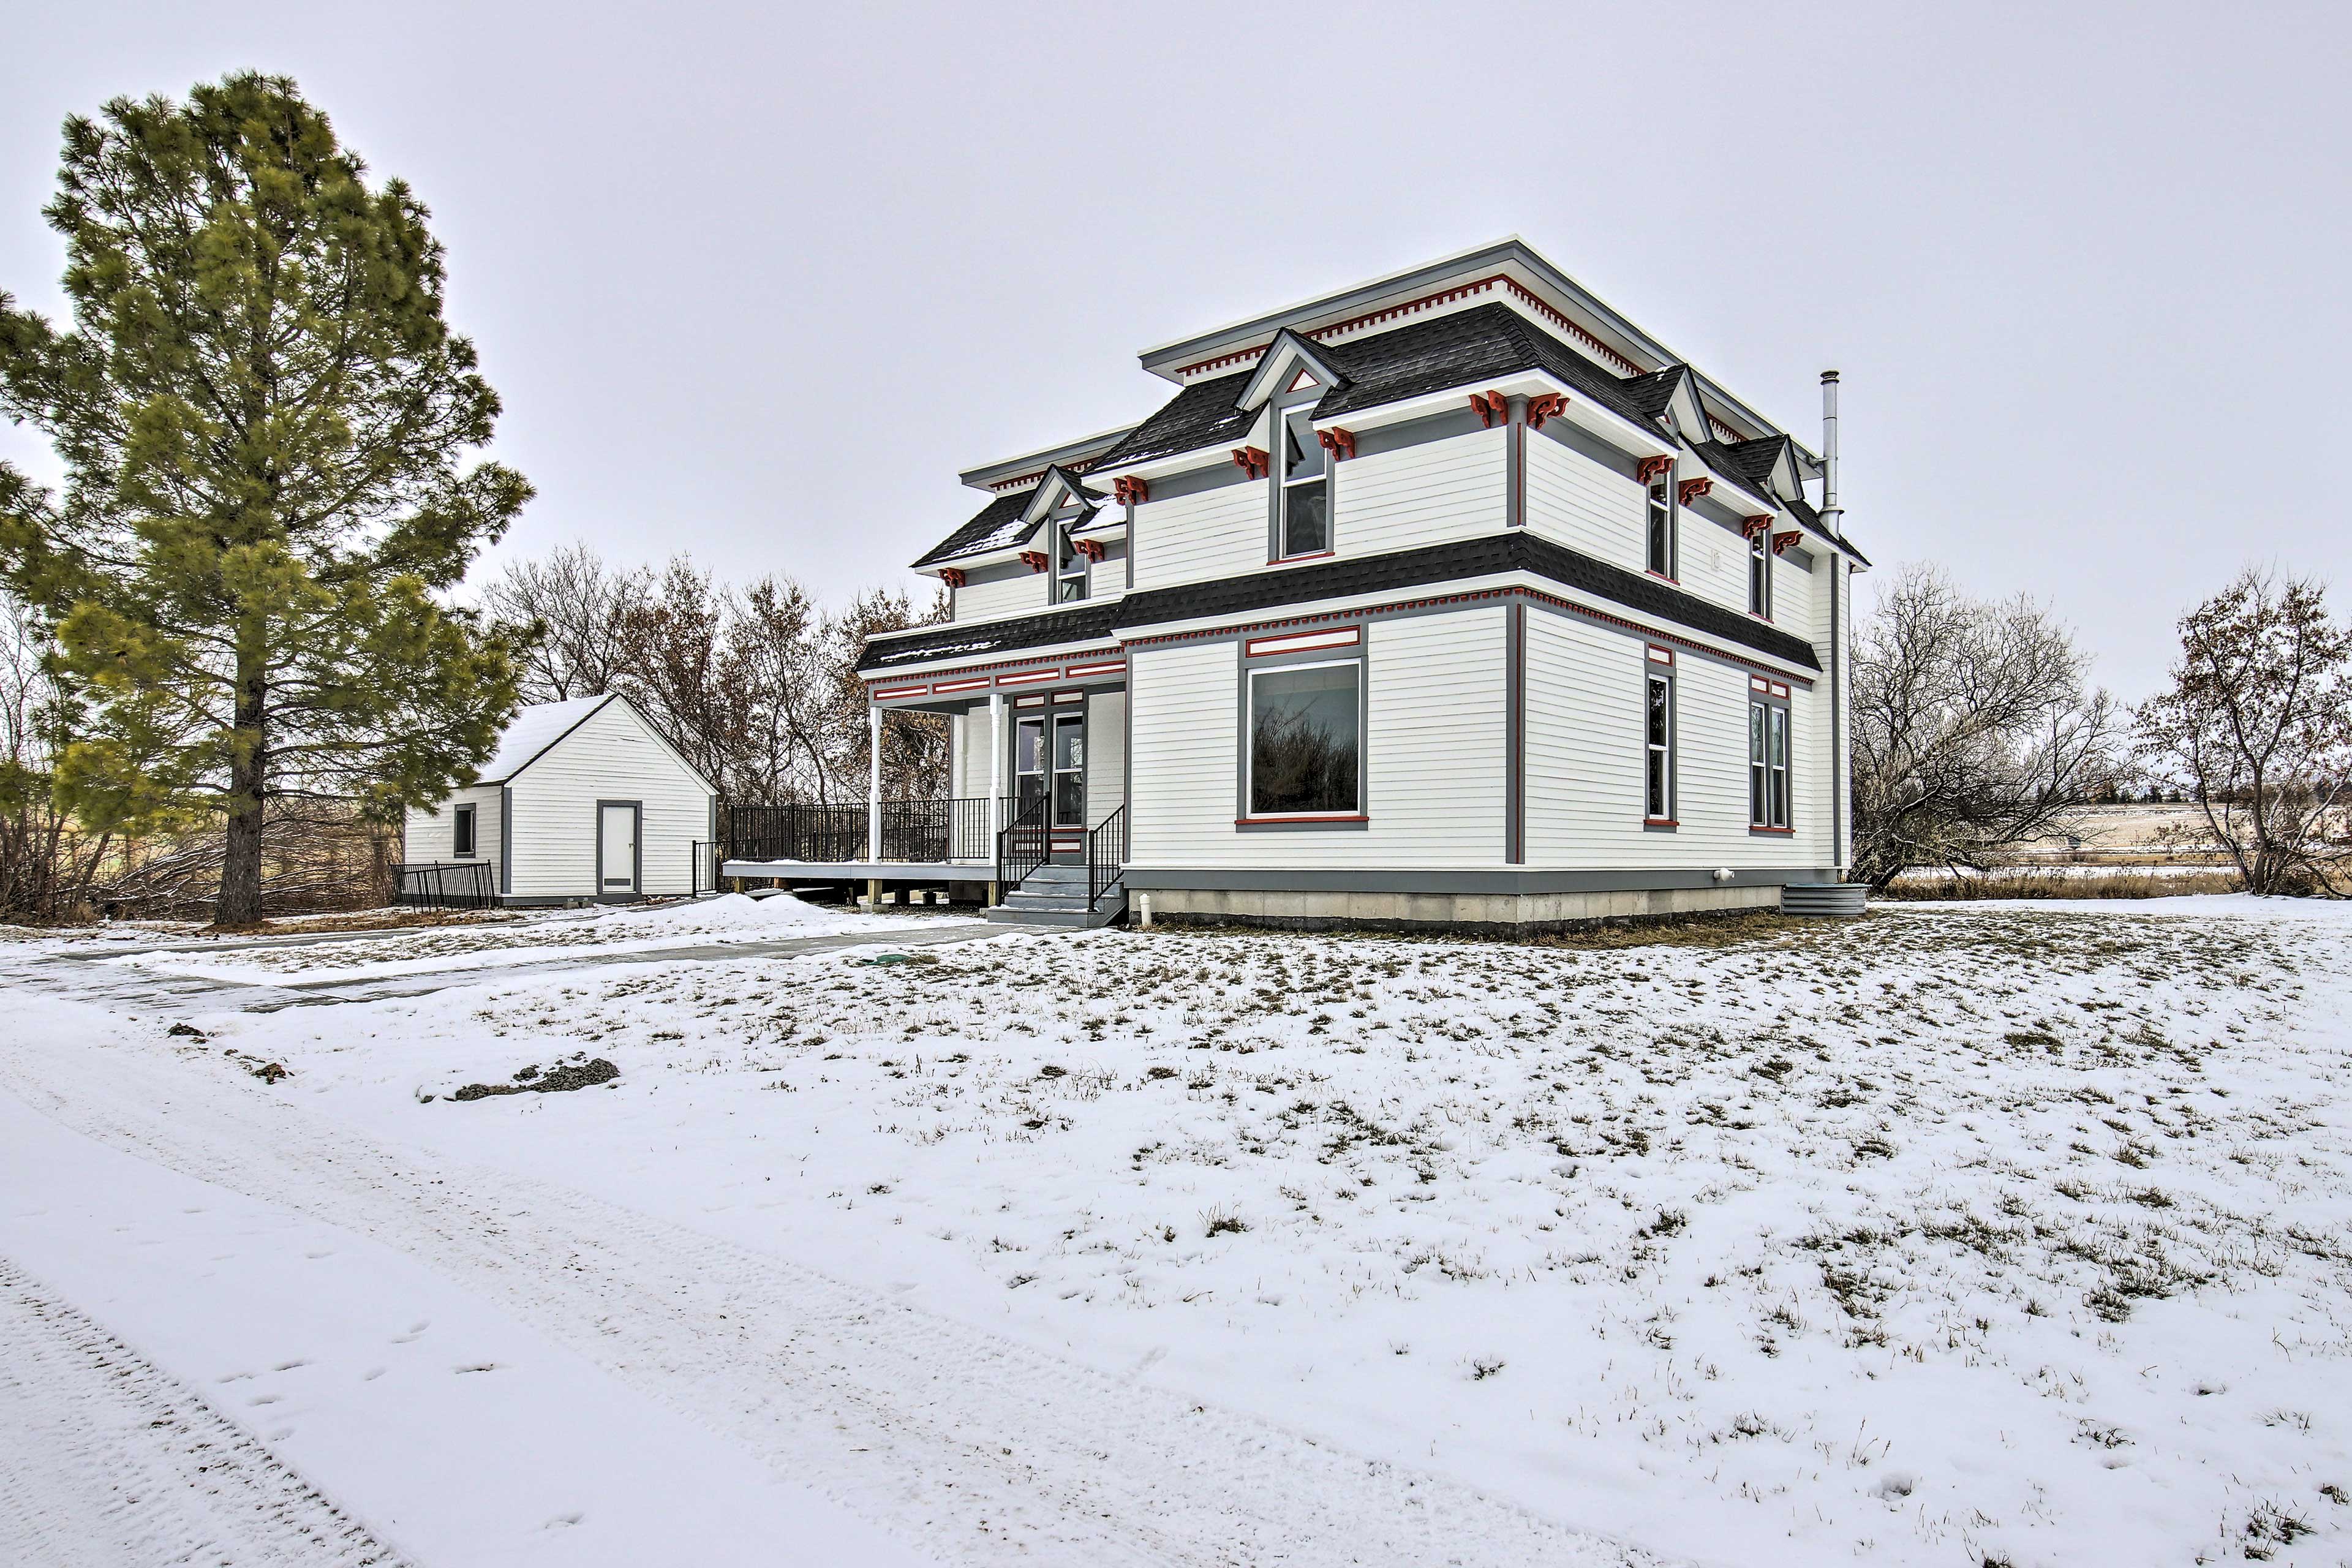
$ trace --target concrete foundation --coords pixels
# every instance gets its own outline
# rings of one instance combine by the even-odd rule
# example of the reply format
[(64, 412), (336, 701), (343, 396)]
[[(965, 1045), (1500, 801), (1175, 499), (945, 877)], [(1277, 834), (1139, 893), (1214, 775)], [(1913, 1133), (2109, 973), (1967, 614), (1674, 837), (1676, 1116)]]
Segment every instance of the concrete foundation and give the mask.
[(1437, 893), (1181, 889), (1161, 888), (1150, 889), (1154, 921), (1314, 931), (1364, 929), (1448, 931), (1502, 936), (1528, 936), (1576, 930), (1601, 924), (1779, 910), (1781, 895), (1779, 886), (1748, 886), (1543, 893)]

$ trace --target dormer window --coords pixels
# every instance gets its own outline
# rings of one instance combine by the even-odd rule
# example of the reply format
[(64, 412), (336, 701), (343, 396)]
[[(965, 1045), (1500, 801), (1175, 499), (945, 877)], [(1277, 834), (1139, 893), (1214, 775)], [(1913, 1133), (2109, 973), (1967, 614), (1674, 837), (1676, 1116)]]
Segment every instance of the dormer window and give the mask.
[(1087, 558), (1078, 551), (1072, 536), (1074, 531), (1086, 518), (1081, 516), (1056, 522), (1054, 584), (1055, 604), (1082, 602), (1087, 595)]
[(1646, 490), (1646, 570), (1660, 577), (1674, 577), (1675, 510), (1673, 470), (1669, 467), (1653, 475)]
[(1325, 552), (1330, 548), (1328, 504), (1328, 455), (1313, 428), (1311, 406), (1301, 406), (1283, 413), (1276, 556), (1283, 559)]

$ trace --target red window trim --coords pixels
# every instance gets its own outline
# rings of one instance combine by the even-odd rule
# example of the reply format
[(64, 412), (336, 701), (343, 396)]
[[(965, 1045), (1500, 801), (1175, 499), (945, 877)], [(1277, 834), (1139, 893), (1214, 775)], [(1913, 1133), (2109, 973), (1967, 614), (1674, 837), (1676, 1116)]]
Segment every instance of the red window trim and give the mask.
[(1336, 554), (1336, 550), (1327, 549), (1321, 551), (1295, 555), (1268, 557), (1267, 565), (1286, 564), (1328, 558)]
[(1644, 827), (1661, 827), (1678, 828), (1680, 823), (1676, 818), (1645, 817), (1642, 820)]
[(1643, 574), (1650, 577), (1679, 586), (1679, 581), (1678, 577), (1672, 576), (1645, 568)]
[(1237, 826), (1273, 824), (1370, 822), (1369, 816), (1361, 813), (1352, 814), (1327, 814), (1276, 816), (1257, 816), (1236, 817), (1234, 821)]
[(1752, 834), (1759, 834), (1780, 836), (1793, 835), (1794, 827), (1771, 826), (1751, 824), (1748, 830)]

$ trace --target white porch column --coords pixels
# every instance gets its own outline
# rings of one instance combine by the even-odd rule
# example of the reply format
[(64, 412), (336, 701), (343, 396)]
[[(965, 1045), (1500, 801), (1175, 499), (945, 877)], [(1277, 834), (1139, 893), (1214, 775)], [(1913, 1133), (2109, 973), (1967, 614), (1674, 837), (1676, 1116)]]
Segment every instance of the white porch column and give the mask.
[(877, 704), (869, 705), (869, 815), (867, 842), (867, 858), (872, 862), (880, 860), (881, 833), (879, 811), (881, 801), (881, 747), (884, 710)]
[(989, 812), (992, 837), (1004, 827), (1002, 818), (1003, 774), (1004, 757), (1003, 717), (1004, 700), (1002, 691), (992, 692), (990, 742)]

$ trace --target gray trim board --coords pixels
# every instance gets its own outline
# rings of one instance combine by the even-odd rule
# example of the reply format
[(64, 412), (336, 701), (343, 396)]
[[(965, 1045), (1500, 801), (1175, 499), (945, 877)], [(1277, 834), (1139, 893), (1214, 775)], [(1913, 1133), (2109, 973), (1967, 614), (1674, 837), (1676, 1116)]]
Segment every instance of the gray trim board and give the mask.
[(1131, 890), (1421, 893), (1528, 895), (1532, 894), (1663, 890), (1769, 886), (1836, 879), (1827, 868), (1790, 867), (1736, 869), (1731, 880), (1718, 884), (1706, 868), (1653, 868), (1569, 870), (1490, 869), (1424, 870), (1367, 868), (1130, 868), (1126, 879)]
[(1507, 621), (1506, 860), (1516, 865), (1525, 863), (1526, 780), (1525, 775), (1526, 697), (1525, 652), (1526, 605), (1516, 601), (1508, 606)]
[(512, 826), (513, 821), (511, 786), (501, 784), (500, 789), (500, 850), (499, 895), (502, 902), (512, 893), (511, 869), (513, 837)]
[(633, 832), (631, 885), (625, 898), (643, 897), (642, 871), (644, 824), (643, 802), (637, 799), (599, 799), (596, 803), (594, 862), (591, 879), (593, 886), (593, 896), (600, 900), (614, 897), (605, 892), (604, 836), (606, 807), (627, 806), (633, 808), (635, 826)]

